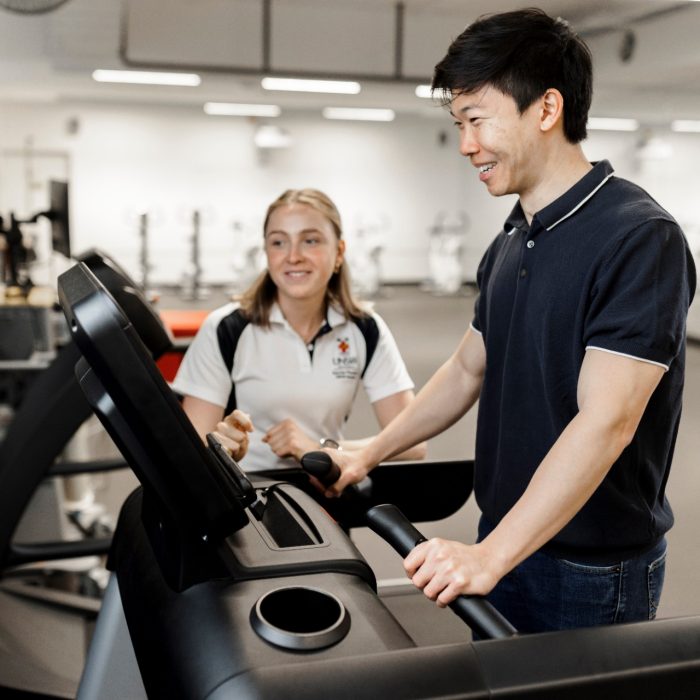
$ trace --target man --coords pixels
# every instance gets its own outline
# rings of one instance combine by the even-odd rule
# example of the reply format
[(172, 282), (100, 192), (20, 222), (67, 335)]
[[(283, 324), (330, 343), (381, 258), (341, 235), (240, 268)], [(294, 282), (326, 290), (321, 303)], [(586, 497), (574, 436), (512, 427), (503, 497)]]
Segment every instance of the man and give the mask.
[(685, 239), (674, 219), (641, 189), (615, 176), (608, 161), (589, 164), (582, 150), (592, 89), (590, 51), (565, 23), (532, 9), (487, 16), (470, 25), (453, 43), (435, 70), (432, 89), (442, 91), (460, 134), (460, 153), (469, 159), (490, 195), (518, 194), (520, 199), (481, 261), (478, 272), (479, 297), (472, 322), (455, 353), (436, 373), (410, 405), (360, 453), (335, 455), (343, 473), (327, 495), (336, 495), (382, 460), (451, 426), (479, 399), (474, 489), (482, 514), (477, 545), (433, 539), (416, 547), (403, 562), (408, 574), (425, 595), (443, 607), (460, 594), (485, 595), (522, 633), (654, 618), (662, 586), (666, 547), (664, 535), (674, 520), (664, 493), (679, 421), (684, 369), (685, 317), (695, 289), (695, 271)]

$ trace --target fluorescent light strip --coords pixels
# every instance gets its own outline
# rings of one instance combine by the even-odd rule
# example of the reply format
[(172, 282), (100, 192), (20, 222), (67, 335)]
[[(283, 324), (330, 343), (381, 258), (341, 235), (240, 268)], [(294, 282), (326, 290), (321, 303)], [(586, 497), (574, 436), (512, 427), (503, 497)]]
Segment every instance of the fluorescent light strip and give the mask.
[(121, 70), (112, 70), (96, 69), (92, 75), (93, 79), (98, 82), (138, 84), (195, 87), (201, 84), (200, 75), (189, 73), (153, 72)]
[(264, 117), (278, 117), (281, 112), (280, 106), (274, 105), (233, 103), (208, 102), (204, 104), (204, 112), (209, 115), (216, 116), (241, 116)]
[(636, 119), (624, 118), (591, 117), (589, 117), (587, 127), (592, 130), (623, 131), (631, 132), (639, 129), (639, 123)]
[(690, 133), (700, 133), (700, 120), (674, 120), (671, 124), (671, 130), (675, 132)]
[(432, 90), (430, 85), (422, 84), (415, 87), (415, 95), (420, 98), (432, 98)]
[(390, 122), (394, 120), (395, 114), (393, 110), (389, 109), (355, 108), (325, 107), (322, 113), (326, 119), (345, 120), (376, 121)]
[(358, 94), (361, 90), (360, 83), (352, 81), (311, 80), (303, 79), (264, 77), (261, 82), (262, 88), (268, 90), (309, 92), (318, 93), (351, 94)]

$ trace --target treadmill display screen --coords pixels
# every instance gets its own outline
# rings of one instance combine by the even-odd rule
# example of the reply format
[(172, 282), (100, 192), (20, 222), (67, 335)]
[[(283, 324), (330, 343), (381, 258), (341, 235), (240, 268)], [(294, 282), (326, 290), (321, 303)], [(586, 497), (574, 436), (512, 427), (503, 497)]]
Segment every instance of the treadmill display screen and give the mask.
[(88, 400), (143, 485), (160, 503), (164, 516), (188, 533), (210, 540), (221, 540), (248, 523), (248, 517), (238, 499), (240, 495), (220, 473), (221, 465), (205, 447), (124, 311), (84, 263), (80, 263), (58, 277), (59, 298), (74, 339), (84, 358), (76, 367), (76, 373)]

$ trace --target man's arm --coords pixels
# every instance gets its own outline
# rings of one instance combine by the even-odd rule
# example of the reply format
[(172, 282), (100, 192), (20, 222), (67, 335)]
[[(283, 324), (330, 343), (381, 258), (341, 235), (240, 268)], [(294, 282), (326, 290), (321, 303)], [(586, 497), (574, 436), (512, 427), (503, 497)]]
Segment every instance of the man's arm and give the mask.
[(404, 560), (406, 571), (427, 596), (444, 606), (460, 594), (487, 594), (505, 574), (548, 541), (566, 525), (588, 500), (634, 435), (649, 400), (664, 373), (663, 368), (650, 363), (591, 349), (586, 353), (578, 381), (579, 412), (564, 430), (539, 466), (522, 496), (494, 530), (480, 543), (472, 546), (435, 539), (420, 545)]
[[(380, 430), (387, 426), (400, 412), (406, 409), (415, 398), (413, 390), (405, 390), (375, 401), (372, 406), (379, 424)], [(392, 459), (407, 460), (421, 460), (426, 458), (428, 445), (424, 442), (420, 442), (397, 454), (392, 455)], [(367, 446), (376, 436), (372, 435), (364, 438), (349, 440), (343, 440), (341, 444), (343, 450), (358, 450)]]
[(341, 467), (341, 478), (327, 491), (327, 495), (338, 495), (346, 486), (359, 481), (378, 463), (399, 454), (441, 432), (455, 423), (471, 408), (478, 398), (481, 388), (486, 362), (486, 353), (481, 335), (469, 328), (454, 354), (442, 365), (410, 403), (364, 448), (351, 452), (334, 453), (333, 457)]

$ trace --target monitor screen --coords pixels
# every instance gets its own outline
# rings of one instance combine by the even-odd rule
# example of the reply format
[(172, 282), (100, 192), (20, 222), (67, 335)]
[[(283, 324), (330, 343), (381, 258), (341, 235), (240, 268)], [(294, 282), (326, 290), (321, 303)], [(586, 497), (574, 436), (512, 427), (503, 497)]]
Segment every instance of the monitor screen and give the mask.
[(51, 222), (52, 247), (54, 251), (59, 253), (69, 258), (71, 256), (70, 237), (69, 212), (68, 183), (63, 181), (52, 180), (49, 182), (50, 194), (50, 208), (47, 215)]
[(78, 379), (91, 405), (141, 482), (158, 501), (165, 517), (188, 534), (219, 541), (248, 523), (248, 518), (238, 498), (239, 494), (221, 474), (220, 464), (202, 442), (124, 311), (84, 263), (79, 263), (58, 277), (59, 298), (74, 339), (84, 358), (77, 366)]

